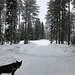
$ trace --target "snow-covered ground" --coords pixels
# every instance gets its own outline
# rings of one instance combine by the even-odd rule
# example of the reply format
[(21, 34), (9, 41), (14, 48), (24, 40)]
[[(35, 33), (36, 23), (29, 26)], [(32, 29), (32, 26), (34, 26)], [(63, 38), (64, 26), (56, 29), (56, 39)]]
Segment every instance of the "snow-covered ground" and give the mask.
[[(69, 46), (65, 44), (64, 45), (54, 44), (49, 44), (51, 43), (47, 40), (38, 40), (36, 41), (30, 41), (29, 44), (24, 45), (23, 42), (23, 41), (18, 44), (14, 45), (15, 44), (11, 45), (8, 45), (8, 44), (1, 46), (0, 44), (0, 65), (5, 65), (16, 61), (16, 60), (20, 61), (22, 60), (23, 62), (21, 67), (16, 71), (15, 75), (75, 75), (75, 47)], [(1, 74), (4, 75), (9, 75), (7, 74)]]

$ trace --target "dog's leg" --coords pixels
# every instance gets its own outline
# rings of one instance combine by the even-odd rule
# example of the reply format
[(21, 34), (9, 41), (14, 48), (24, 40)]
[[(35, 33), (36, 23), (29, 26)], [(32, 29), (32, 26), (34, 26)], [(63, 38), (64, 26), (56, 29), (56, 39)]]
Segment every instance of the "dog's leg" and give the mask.
[(11, 75), (14, 75), (15, 72), (12, 72)]
[(14, 72), (12, 72), (11, 75), (14, 75)]

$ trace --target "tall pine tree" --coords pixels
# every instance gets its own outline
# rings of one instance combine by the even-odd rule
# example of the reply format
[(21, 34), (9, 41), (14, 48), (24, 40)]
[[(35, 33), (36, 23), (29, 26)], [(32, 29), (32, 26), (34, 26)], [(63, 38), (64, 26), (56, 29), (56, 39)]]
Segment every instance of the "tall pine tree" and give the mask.
[(6, 33), (6, 39), (11, 42), (9, 43), (12, 44), (12, 42), (17, 43), (16, 39), (17, 41), (16, 36), (16, 28), (17, 22), (16, 24), (17, 20), (17, 0), (6, 0), (6, 6), (7, 10), (6, 17), (7, 26)]
[(4, 5), (5, 0), (0, 0), (0, 44), (4, 45), (3, 44), (3, 39), (4, 35), (3, 37), (2, 26), (2, 12)]

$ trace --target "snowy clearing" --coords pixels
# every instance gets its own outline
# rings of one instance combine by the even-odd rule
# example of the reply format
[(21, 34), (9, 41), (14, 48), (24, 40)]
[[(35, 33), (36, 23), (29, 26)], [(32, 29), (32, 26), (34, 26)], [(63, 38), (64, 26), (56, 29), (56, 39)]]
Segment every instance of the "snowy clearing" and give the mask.
[[(14, 45), (10, 45), (6, 44), (7, 45), (0, 46), (0, 65), (5, 65), (16, 61), (17, 59), (18, 61), (22, 60), (23, 62), (22, 66), (16, 71), (15, 75), (75, 75), (75, 47), (69, 46), (65, 44), (64, 45), (54, 44), (49, 44), (51, 43), (47, 40), (39, 40), (37, 41), (30, 41), (29, 44), (24, 45), (23, 42), (23, 41), (18, 44)], [(1, 74), (4, 75), (9, 75), (7, 74)]]

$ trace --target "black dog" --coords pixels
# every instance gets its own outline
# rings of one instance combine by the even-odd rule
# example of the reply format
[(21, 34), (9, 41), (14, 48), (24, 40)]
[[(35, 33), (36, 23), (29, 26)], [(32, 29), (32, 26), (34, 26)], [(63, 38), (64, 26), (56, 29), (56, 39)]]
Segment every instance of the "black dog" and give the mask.
[(19, 68), (20, 68), (21, 64), (22, 66), (22, 61), (19, 62), (17, 61), (14, 63), (2, 66), (0, 66), (0, 75), (3, 73), (11, 73), (11, 75), (14, 75), (15, 71)]

